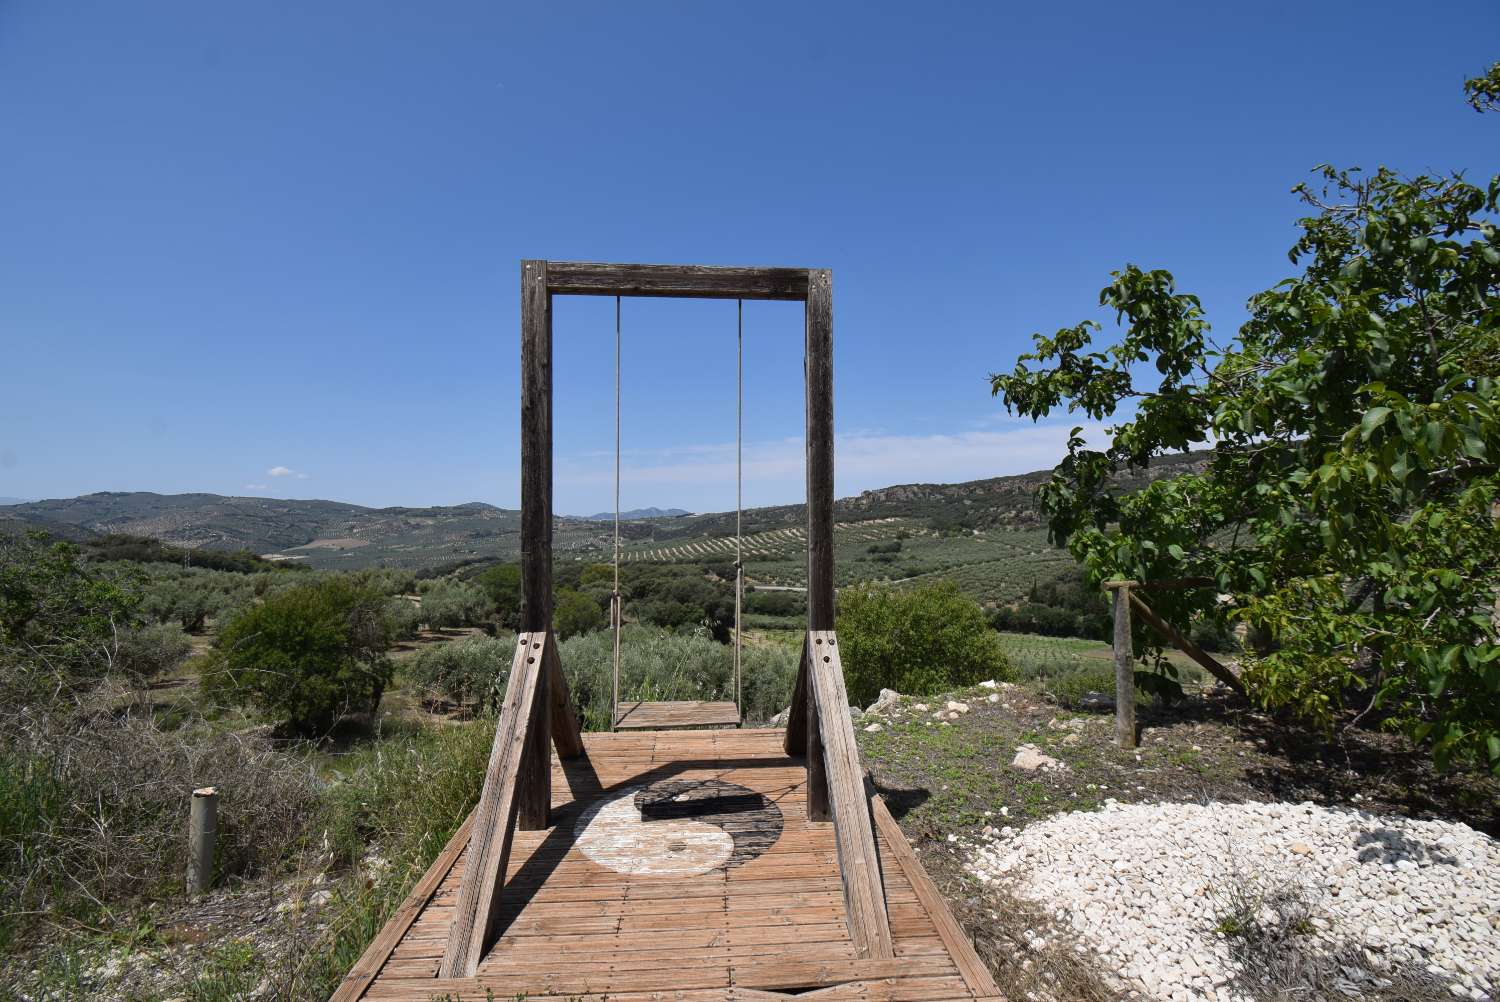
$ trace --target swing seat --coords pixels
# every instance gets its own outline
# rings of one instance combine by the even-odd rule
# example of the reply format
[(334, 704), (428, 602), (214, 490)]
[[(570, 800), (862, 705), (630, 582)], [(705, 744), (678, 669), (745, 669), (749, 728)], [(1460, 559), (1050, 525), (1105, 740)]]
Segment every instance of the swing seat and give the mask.
[(617, 730), (657, 730), (699, 728), (736, 727), (741, 724), (740, 714), (734, 702), (682, 701), (648, 702), (635, 701), (621, 703), (615, 726)]

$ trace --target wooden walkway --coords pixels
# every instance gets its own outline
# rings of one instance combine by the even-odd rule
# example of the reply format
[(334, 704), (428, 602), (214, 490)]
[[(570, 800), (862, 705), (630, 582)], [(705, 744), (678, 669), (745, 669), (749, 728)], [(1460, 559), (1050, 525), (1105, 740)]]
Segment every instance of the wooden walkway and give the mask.
[(471, 978), (437, 978), (467, 854), (469, 819), (350, 973), (333, 1000), (483, 1000), (487, 997), (566, 996), (613, 1002), (751, 1000), (765, 1002), (799, 993), (829, 1002), (858, 999), (918, 1002), (999, 998), (996, 986), (878, 797), (872, 801), (877, 845), (896, 958), (859, 960), (848, 928), (833, 825), (807, 821), (805, 761), (785, 755), (779, 729), (586, 734), (584, 756), (564, 762), (552, 755), (553, 825), (541, 831), (515, 831), (501, 900), (500, 937)]

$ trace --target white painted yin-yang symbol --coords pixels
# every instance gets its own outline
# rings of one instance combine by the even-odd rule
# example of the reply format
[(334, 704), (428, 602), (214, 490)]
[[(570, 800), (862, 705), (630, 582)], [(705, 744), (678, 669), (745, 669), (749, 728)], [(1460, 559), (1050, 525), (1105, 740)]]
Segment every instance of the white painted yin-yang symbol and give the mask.
[(576, 847), (596, 863), (623, 874), (647, 876), (693, 876), (741, 865), (763, 854), (780, 836), (784, 823), (779, 808), (762, 795), (739, 785), (717, 780), (668, 780), (648, 785), (630, 787), (600, 799), (583, 812), (574, 827)]

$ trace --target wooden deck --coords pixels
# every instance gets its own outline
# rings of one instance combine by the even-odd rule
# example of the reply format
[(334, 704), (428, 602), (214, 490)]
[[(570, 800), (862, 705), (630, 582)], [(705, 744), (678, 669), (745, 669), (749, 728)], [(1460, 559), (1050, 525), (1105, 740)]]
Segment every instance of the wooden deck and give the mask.
[(616, 726), (618, 730), (665, 730), (685, 728), (736, 727), (742, 722), (736, 703), (730, 702), (686, 701), (660, 702), (637, 702), (622, 703)]
[(877, 843), (896, 957), (888, 960), (858, 960), (847, 924), (832, 824), (807, 822), (805, 764), (784, 754), (779, 729), (587, 734), (584, 757), (562, 763), (553, 755), (553, 824), (544, 831), (516, 831), (502, 894), (500, 937), (471, 978), (437, 979), (466, 855), (467, 822), (346, 978), (333, 1000), (484, 1000), (488, 991), (495, 997), (560, 995), (618, 1002), (758, 1000), (813, 994), (826, 1002), (861, 999), (919, 1002), (999, 998), (995, 985), (879, 799), (873, 801)]

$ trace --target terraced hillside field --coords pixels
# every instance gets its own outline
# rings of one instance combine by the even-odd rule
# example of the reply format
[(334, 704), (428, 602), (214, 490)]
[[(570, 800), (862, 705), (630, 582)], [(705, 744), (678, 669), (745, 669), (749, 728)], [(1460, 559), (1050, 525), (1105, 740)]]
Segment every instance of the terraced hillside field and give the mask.
[[(1072, 562), (1067, 553), (1049, 545), (1042, 529), (992, 529), (940, 534), (916, 519), (889, 517), (870, 520), (838, 522), (835, 526), (835, 552), (837, 583), (842, 586), (865, 581), (902, 582), (952, 579), (982, 603), (1005, 603), (1021, 599), (1035, 581), (1046, 578)], [(748, 584), (763, 587), (800, 588), (806, 585), (806, 534), (802, 527), (788, 527), (747, 534), (742, 543)], [(724, 565), (735, 560), (735, 536), (717, 535), (704, 537), (630, 543), (622, 548), (622, 562), (653, 562), (698, 565)], [(598, 559), (609, 559), (607, 550), (596, 555)], [(580, 549), (579, 558), (595, 556)]]

